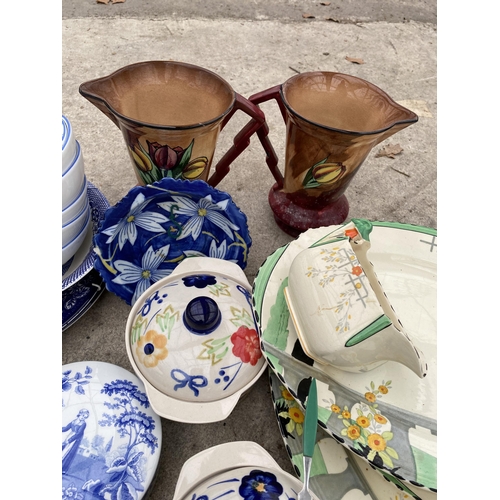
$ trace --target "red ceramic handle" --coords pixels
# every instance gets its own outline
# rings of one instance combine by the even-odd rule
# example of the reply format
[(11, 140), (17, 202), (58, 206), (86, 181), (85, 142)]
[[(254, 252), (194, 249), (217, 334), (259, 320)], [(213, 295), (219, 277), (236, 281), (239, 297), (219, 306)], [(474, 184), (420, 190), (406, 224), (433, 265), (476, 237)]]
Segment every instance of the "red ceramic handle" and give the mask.
[(282, 100), (280, 91), (281, 85), (276, 86), (255, 94), (250, 97), (249, 101), (257, 105), (272, 99), (276, 100), (281, 112), (284, 121), (286, 124), (286, 109)]
[[(278, 168), (278, 159), (274, 149), (268, 137), (268, 127), (267, 130), (261, 129), (258, 132), (258, 136), (267, 155), (267, 164), (276, 181), (276, 185), (272, 189), (282, 189), (283, 185), (283, 176)], [(250, 97), (249, 101), (257, 105), (272, 99), (276, 101), (280, 109), (284, 121), (286, 124), (286, 109), (280, 94), (281, 84), (255, 94)]]
[(208, 180), (208, 184), (214, 187), (226, 176), (230, 169), (230, 164), (250, 145), (250, 137), (265, 124), (265, 118), (264, 114), (259, 107), (249, 101), (239, 94), (235, 93), (235, 102), (231, 110), (224, 119), (221, 125), (221, 131), (237, 110), (241, 110), (252, 118), (240, 131), (234, 138), (232, 147), (228, 150), (215, 167), (215, 171)]

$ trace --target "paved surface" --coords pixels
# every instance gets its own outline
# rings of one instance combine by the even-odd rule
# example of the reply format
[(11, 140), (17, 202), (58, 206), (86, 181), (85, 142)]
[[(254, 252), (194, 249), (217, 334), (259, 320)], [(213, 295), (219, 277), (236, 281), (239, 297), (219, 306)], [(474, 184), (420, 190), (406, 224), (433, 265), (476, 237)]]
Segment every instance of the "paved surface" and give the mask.
[[(114, 124), (79, 94), (78, 87), (84, 81), (106, 75), (119, 68), (134, 62), (159, 59), (184, 61), (210, 69), (225, 78), (236, 91), (246, 97), (280, 83), (298, 72), (325, 70), (352, 74), (373, 82), (419, 115), (419, 121), (387, 141), (400, 144), (404, 151), (395, 158), (369, 156), (346, 192), (350, 205), (349, 217), (395, 221), (437, 227), (436, 198), (436, 2), (363, 2), (363, 8), (354, 2), (332, 2), (330, 6), (303, 2), (240, 2), (238, 7), (229, 7), (221, 2), (189, 2), (191, 11), (185, 10), (185, 2), (168, 2), (169, 8), (144, 0), (129, 0), (123, 4), (97, 4), (93, 1), (63, 0), (62, 43), (62, 111), (71, 121), (83, 151), (88, 179), (100, 189), (112, 205), (118, 202), (136, 182), (121, 133)], [(171, 499), (181, 465), (200, 450), (228, 441), (251, 440), (263, 445), (286, 471), (293, 472), (279, 432), (268, 386), (267, 376), (263, 376), (226, 421), (205, 425), (183, 424), (162, 419), (163, 439), (158, 477), (150, 492), (150, 500)], [(230, 173), (217, 187), (230, 193), (235, 203), (246, 213), (253, 242), (245, 272), (251, 283), (267, 255), (292, 239), (276, 226), (266, 198), (274, 179), (267, 168), (260, 142), (253, 140), (250, 146), (234, 164)], [(106, 361), (132, 370), (125, 351), (123, 336), (130, 307), (107, 290), (86, 315), (62, 335), (62, 363), (89, 360)], [(265, 103), (262, 107), (271, 130), (270, 137), (282, 164), (284, 147), (284, 126), (275, 103)], [(217, 157), (229, 147), (233, 136), (247, 119), (236, 115), (220, 136)], [(345, 56), (364, 59), (365, 64), (352, 64)], [(304, 11), (315, 15), (315, 19), (303, 19)], [(342, 22), (327, 21), (326, 16)]]

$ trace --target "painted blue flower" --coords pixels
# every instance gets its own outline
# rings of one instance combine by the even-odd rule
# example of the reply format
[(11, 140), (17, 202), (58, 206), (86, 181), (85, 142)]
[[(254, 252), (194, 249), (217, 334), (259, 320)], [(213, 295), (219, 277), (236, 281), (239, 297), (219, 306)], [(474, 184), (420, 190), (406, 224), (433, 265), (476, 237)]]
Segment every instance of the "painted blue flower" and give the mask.
[(199, 251), (193, 250), (185, 250), (184, 253), (187, 257), (210, 257), (214, 258), (225, 259), (231, 262), (238, 263), (238, 259), (226, 259), (227, 249), (227, 244), (225, 238), (218, 247), (216, 241), (217, 240), (213, 239), (210, 245), (209, 250), (209, 254), (207, 255)]
[(239, 494), (246, 500), (277, 500), (283, 492), (283, 486), (278, 481), (275, 475), (269, 472), (265, 472), (258, 470), (252, 470), (250, 474), (243, 477), (239, 489)]
[(191, 276), (183, 277), (182, 279), (186, 287), (191, 287), (193, 286), (199, 289), (204, 288), (209, 285), (215, 285), (217, 282), (215, 277), (210, 275), (189, 275)]
[(143, 292), (149, 288), (151, 284), (169, 275), (173, 271), (170, 269), (159, 269), (159, 267), (165, 259), (169, 251), (170, 245), (166, 245), (155, 251), (151, 245), (144, 254), (141, 261), (141, 267), (127, 261), (119, 260), (114, 263), (115, 268), (121, 273), (116, 277), (112, 281), (118, 284), (127, 285), (137, 283), (131, 302), (132, 306)]
[(141, 193), (137, 195), (131, 206), (130, 210), (126, 216), (121, 219), (118, 223), (101, 232), (109, 236), (106, 242), (108, 244), (118, 237), (119, 248), (122, 249), (128, 239), (133, 246), (137, 238), (137, 227), (156, 233), (166, 232), (164, 228), (159, 224), (168, 222), (168, 218), (160, 213), (152, 212), (142, 212), (149, 201), (145, 199), (145, 195)]
[(230, 200), (229, 198), (220, 202), (214, 203), (210, 194), (205, 197), (200, 199), (197, 203), (187, 197), (181, 196), (172, 196), (174, 201), (159, 203), (159, 206), (170, 212), (174, 209), (175, 215), (180, 215), (189, 217), (187, 221), (183, 224), (182, 233), (178, 240), (188, 237), (190, 234), (195, 241), (199, 236), (205, 223), (207, 220), (222, 230), (231, 240), (235, 240), (232, 231), (240, 228), (234, 224), (226, 217), (221, 214), (225, 211)]

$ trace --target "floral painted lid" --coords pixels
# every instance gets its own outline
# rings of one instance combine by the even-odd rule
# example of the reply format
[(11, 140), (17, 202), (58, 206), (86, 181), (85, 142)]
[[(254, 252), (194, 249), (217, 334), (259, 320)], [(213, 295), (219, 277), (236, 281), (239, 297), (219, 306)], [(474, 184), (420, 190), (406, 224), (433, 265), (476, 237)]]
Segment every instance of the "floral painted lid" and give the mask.
[(135, 302), (129, 315), (126, 330), (126, 346), (130, 361), (135, 371), (144, 382), (153, 407), (159, 415), (175, 420), (189, 422), (205, 422), (222, 420), (227, 417), (243, 392), (255, 382), (265, 368), (265, 364), (261, 351), (251, 300), (250, 286), (241, 268), (233, 263), (209, 257), (192, 257), (181, 262), (172, 274), (154, 284)]
[(142, 499), (146, 494), (156, 472), (161, 448), (161, 420), (152, 410), (142, 382), (134, 375), (121, 367), (103, 362), (87, 361), (62, 365), (62, 500), (81, 500), (121, 498)]
[(96, 258), (95, 265), (105, 282), (107, 289), (132, 305), (149, 286), (168, 275), (187, 257), (204, 256), (227, 260), (238, 264), (243, 270), (246, 266), (251, 243), (246, 216), (234, 203), (229, 194), (214, 188), (200, 180), (194, 181), (165, 178), (148, 186), (136, 186), (116, 205), (107, 210), (99, 231), (94, 238)]

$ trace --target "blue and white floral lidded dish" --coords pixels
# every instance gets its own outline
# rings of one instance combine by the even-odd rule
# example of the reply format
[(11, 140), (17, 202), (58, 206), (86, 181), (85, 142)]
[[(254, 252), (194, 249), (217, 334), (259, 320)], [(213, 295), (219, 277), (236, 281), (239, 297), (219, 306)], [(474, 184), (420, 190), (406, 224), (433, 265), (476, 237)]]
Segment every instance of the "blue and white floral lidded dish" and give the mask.
[[(298, 494), (302, 487), (302, 481), (282, 470), (272, 456), (263, 448), (255, 442), (247, 441), (236, 441), (222, 444), (204, 450), (193, 456), (184, 463), (178, 478), (173, 500), (212, 500), (224, 498), (224, 500), (294, 500), (298, 498)], [(318, 500), (316, 496), (312, 494), (312, 500)]]
[(152, 410), (142, 383), (137, 377), (121, 367), (104, 362), (88, 361), (62, 365), (62, 500), (80, 500), (120, 498), (142, 499), (146, 494), (156, 472), (161, 448), (161, 420)]
[(159, 415), (173, 420), (191, 423), (205, 423), (223, 420), (229, 415), (241, 395), (259, 378), (266, 366), (261, 352), (256, 320), (254, 316), (251, 298), (251, 288), (242, 270), (237, 264), (220, 259), (208, 257), (191, 257), (182, 261), (170, 275), (151, 286), (134, 304), (130, 312), (126, 328), (126, 346), (129, 359), (136, 373), (143, 381), (153, 408)]

